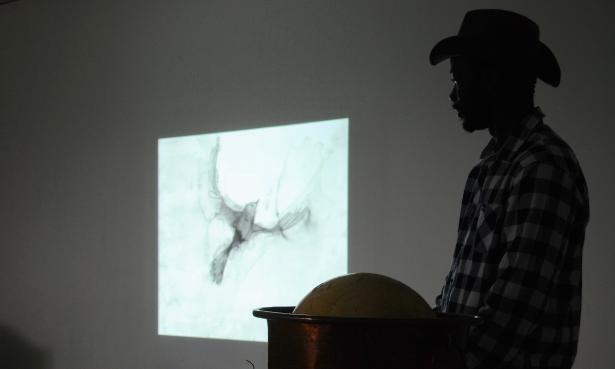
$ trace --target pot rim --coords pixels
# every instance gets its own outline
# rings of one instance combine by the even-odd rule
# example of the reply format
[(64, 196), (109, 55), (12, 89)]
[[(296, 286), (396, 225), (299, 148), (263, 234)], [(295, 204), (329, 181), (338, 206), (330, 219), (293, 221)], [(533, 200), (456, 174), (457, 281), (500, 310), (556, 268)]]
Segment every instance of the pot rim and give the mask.
[(336, 324), (340, 323), (391, 324), (418, 325), (442, 325), (447, 326), (460, 324), (461, 325), (476, 325), (482, 322), (482, 318), (476, 315), (445, 313), (436, 313), (436, 318), (383, 318), (361, 317), (344, 317), (316, 316), (301, 314), (293, 314), (294, 306), (274, 306), (272, 307), (262, 307), (253, 310), (253, 316), (269, 320), (279, 320), (290, 321), (300, 323), (307, 323)]

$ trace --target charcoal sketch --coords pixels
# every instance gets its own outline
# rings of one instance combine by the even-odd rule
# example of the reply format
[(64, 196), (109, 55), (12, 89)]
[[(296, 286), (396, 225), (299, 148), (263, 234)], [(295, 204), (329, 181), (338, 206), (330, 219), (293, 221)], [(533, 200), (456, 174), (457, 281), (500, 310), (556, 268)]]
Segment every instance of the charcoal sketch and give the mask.
[(158, 143), (158, 334), (162, 335), (267, 342), (267, 323), (253, 318), (252, 311), (259, 306), (290, 306), (298, 301), (318, 283), (348, 272), (348, 147), (349, 119), (342, 118), (324, 121), (272, 126), (252, 129), (161, 138)]
[(210, 153), (209, 168), (205, 170), (207, 184), (201, 183), (200, 188), (207, 189), (208, 193), (205, 204), (201, 203), (201, 211), (205, 215), (204, 206), (215, 207), (214, 218), (222, 220), (232, 228), (233, 235), (231, 241), (218, 246), (211, 261), (209, 275), (213, 283), (218, 284), (222, 283), (225, 269), (231, 253), (238, 252), (245, 243), (260, 234), (271, 234), (286, 238), (286, 231), (302, 222), (309, 223), (310, 213), (310, 208), (306, 205), (290, 210), (281, 215), (276, 208), (277, 222), (271, 226), (266, 226), (255, 222), (256, 214), (258, 210), (259, 200), (249, 202), (244, 205), (238, 204), (222, 194), (219, 187), (218, 157), (220, 150), (220, 141), (218, 137)]

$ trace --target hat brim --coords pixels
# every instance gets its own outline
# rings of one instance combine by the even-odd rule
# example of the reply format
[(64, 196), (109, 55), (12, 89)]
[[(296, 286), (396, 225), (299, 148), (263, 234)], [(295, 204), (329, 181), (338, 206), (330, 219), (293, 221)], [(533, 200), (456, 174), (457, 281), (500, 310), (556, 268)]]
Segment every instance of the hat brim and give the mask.
[[(463, 55), (472, 55), (480, 52), (481, 48), (479, 44), (475, 39), (471, 39), (459, 36), (452, 36), (444, 39), (437, 43), (432, 49), (429, 56), (430, 64), (436, 65), (443, 61), (452, 57)], [(539, 42), (537, 58), (537, 77), (553, 87), (559, 86), (561, 77), (561, 71), (558, 63), (552, 51), (543, 43)]]
[(537, 66), (538, 77), (546, 83), (554, 87), (559, 86), (561, 79), (561, 72), (560, 67), (554, 54), (546, 45), (539, 41), (539, 43)]
[(466, 53), (465, 51), (468, 47), (466, 40), (458, 36), (452, 36), (444, 39), (438, 42), (432, 49), (430, 53), (429, 58), (431, 65), (436, 65), (443, 61), (452, 57), (461, 55)]

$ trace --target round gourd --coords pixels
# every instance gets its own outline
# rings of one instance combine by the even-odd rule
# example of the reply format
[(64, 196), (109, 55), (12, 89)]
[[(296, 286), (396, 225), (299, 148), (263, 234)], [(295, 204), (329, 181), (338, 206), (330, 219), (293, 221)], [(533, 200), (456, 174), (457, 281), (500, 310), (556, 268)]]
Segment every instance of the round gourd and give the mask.
[(352, 273), (337, 277), (320, 284), (301, 300), (294, 310), (293, 314), (302, 314), (316, 316), (339, 317), (399, 318), (434, 318), (435, 314), (425, 300), (411, 288), (398, 280), (382, 275), (370, 273)]

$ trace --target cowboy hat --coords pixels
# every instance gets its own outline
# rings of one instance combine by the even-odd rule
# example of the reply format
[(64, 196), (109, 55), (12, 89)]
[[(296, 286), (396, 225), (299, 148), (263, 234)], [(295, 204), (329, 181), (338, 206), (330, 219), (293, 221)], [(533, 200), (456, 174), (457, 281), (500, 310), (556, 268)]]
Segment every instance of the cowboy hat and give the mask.
[(445, 38), (434, 46), (429, 56), (431, 65), (435, 65), (446, 59), (456, 56), (464, 55), (476, 57), (481, 60), (500, 64), (512, 68), (516, 67), (531, 68), (538, 78), (555, 87), (560, 84), (561, 72), (557, 61), (551, 50), (539, 40), (539, 28), (533, 21), (522, 15), (509, 11), (494, 9), (480, 9), (467, 12), (464, 17), (457, 35)]

